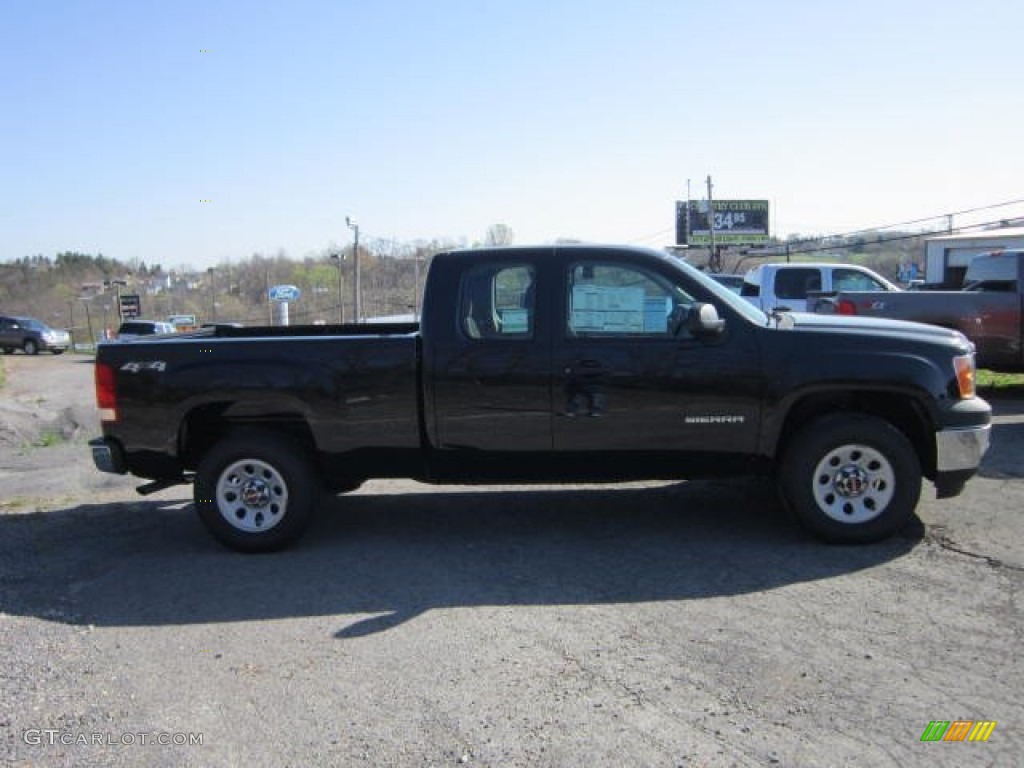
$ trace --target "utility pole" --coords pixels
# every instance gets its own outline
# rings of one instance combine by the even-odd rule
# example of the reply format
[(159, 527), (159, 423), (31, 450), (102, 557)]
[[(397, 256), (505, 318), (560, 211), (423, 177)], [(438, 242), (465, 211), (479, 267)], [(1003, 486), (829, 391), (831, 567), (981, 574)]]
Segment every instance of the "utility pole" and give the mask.
[(690, 209), (691, 193), (691, 180), (687, 178), (686, 185), (686, 205), (684, 213), (684, 222), (685, 244), (689, 246), (690, 235), (691, 231)]
[(353, 302), (354, 322), (358, 324), (361, 320), (362, 313), (361, 306), (361, 278), (359, 244), (359, 225), (355, 220), (347, 216), (346, 219), (346, 224), (354, 233), (353, 260), (354, 273), (353, 278)]
[(89, 308), (89, 302), (92, 297), (80, 297), (80, 299), (84, 305), (87, 318), (88, 342), (94, 349), (97, 342), (97, 340), (93, 333), (93, 328), (91, 320), (91, 314)]
[(708, 215), (709, 237), (709, 267), (712, 272), (721, 272), (721, 267), (720, 258), (716, 251), (713, 197), (712, 193), (713, 187), (711, 176), (708, 174), (707, 179)]
[(210, 292), (211, 300), (210, 304), (211, 312), (211, 322), (216, 322), (216, 298), (215, 275), (215, 271), (214, 267), (210, 267), (207, 271), (210, 277)]

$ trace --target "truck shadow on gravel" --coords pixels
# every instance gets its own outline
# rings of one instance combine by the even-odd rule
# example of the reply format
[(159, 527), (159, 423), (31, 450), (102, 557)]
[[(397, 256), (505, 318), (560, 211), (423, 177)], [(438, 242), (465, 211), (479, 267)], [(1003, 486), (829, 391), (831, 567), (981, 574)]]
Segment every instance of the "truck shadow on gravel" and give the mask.
[(0, 516), (0, 611), (74, 624), (111, 627), (176, 625), (328, 616), (337, 617), (336, 638), (353, 638), (387, 630), (432, 609), (480, 606), (542, 606), (696, 600), (750, 593), (859, 571), (904, 556), (923, 538), (923, 527), (916, 522), (902, 535), (873, 546), (830, 547), (809, 539), (769, 500), (771, 487), (760, 481), (733, 480), (640, 488), (493, 491), (446, 489), (396, 495), (364, 493), (327, 500), (309, 534), (292, 549), (275, 555), (245, 556), (222, 549), (202, 530), (189, 501), (144, 501), (78, 506), (56, 511)]

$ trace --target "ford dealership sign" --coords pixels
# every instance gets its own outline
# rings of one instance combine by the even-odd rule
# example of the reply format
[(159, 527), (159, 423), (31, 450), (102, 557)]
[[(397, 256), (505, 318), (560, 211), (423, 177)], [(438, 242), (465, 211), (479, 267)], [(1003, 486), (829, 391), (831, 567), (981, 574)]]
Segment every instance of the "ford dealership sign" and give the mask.
[(290, 302), (298, 300), (301, 295), (301, 291), (297, 286), (291, 285), (277, 285), (269, 288), (269, 300), (279, 302)]

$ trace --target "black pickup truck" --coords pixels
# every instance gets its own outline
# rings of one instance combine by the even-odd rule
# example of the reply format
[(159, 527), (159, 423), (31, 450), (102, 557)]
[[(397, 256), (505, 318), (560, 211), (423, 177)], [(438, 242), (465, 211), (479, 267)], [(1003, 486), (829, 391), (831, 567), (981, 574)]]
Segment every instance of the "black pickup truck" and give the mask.
[(608, 481), (764, 473), (777, 477), (782, 499), (804, 526), (827, 542), (867, 542), (893, 534), (913, 514), (926, 476), (941, 497), (956, 495), (975, 472), (989, 441), (990, 407), (975, 395), (973, 347), (959, 332), (911, 323), (816, 315), (766, 314), (676, 258), (653, 250), (608, 246), (560, 245), (454, 251), (435, 256), (426, 283), (421, 324), (242, 328), (219, 327), (185, 337), (100, 346), (94, 370), (103, 436), (90, 443), (98, 469), (150, 479), (141, 492), (193, 481), (196, 511), (214, 537), (242, 552), (280, 549), (306, 529), (322, 490), (343, 493), (369, 478), (406, 477), (433, 483)]

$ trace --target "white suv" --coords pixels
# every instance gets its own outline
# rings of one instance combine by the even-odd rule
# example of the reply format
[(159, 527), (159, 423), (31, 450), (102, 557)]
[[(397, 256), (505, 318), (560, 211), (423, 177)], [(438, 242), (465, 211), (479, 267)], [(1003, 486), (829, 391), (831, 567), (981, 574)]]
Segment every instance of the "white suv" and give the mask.
[(122, 341), (127, 341), (146, 336), (166, 334), (172, 334), (176, 332), (175, 326), (168, 322), (144, 320), (128, 320), (121, 323), (117, 333), (117, 340)]

